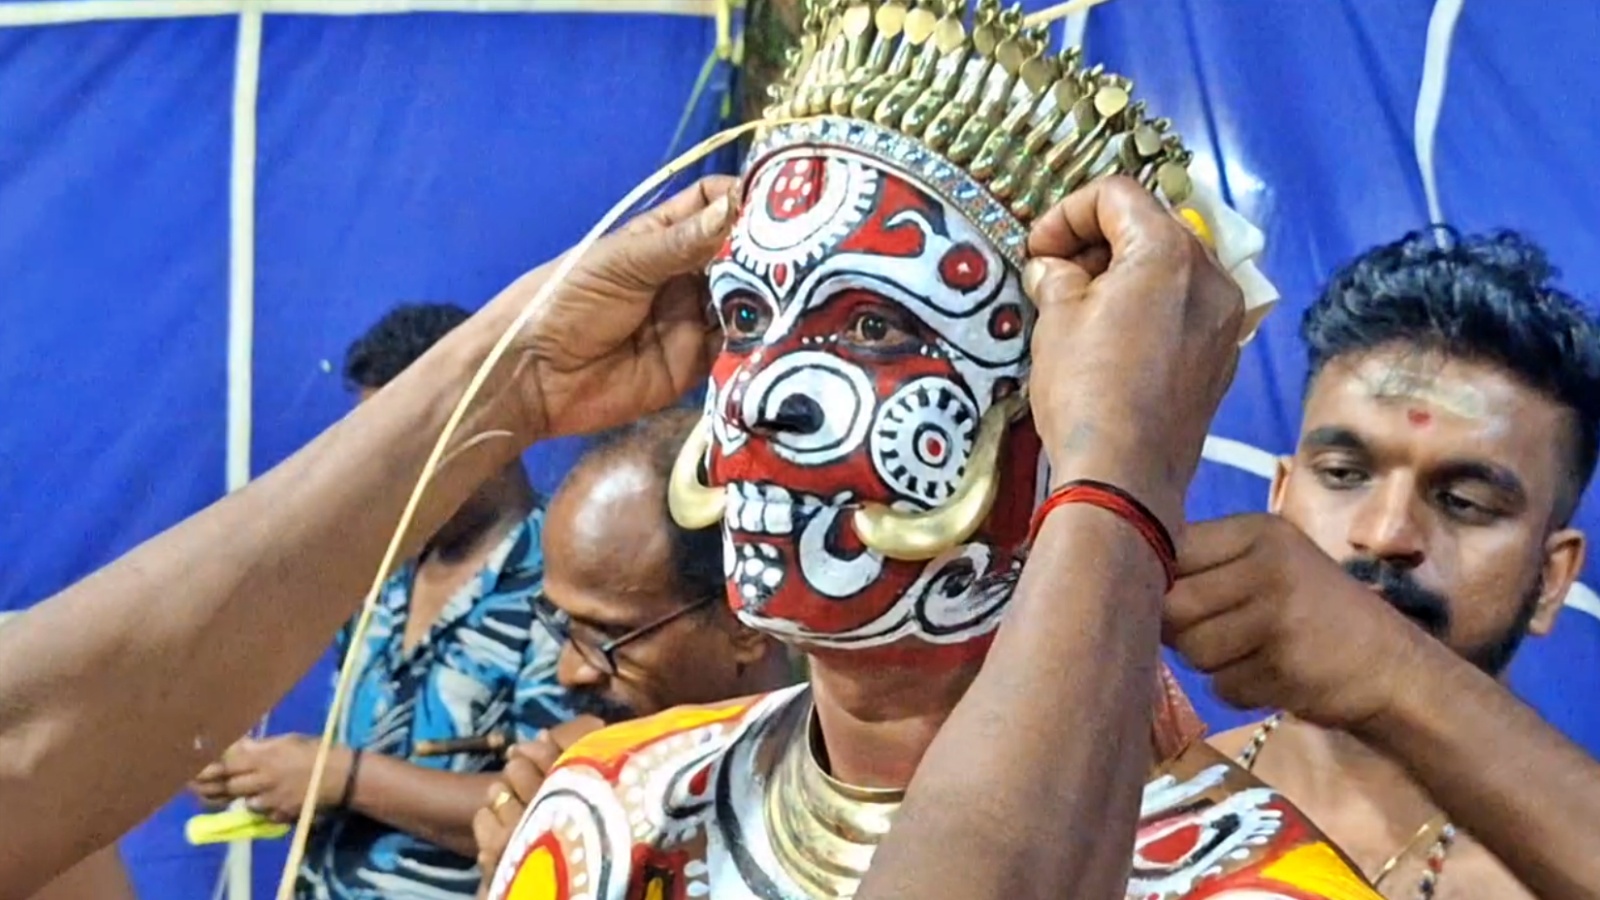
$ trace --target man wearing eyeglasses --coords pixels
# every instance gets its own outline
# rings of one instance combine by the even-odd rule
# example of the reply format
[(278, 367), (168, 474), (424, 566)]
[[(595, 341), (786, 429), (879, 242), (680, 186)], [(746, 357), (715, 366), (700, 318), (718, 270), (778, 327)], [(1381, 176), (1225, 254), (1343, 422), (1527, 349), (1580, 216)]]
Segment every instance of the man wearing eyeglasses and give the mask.
[(579, 738), (601, 727), (683, 705), (712, 703), (769, 691), (794, 682), (794, 673), (782, 644), (739, 623), (726, 605), (721, 527), (687, 531), (673, 522), (666, 509), (667, 479), (679, 448), (700, 417), (696, 410), (670, 409), (620, 429), (598, 443), (573, 469), (549, 505), (544, 536), (546, 605), (540, 607), (540, 618), (563, 645), (557, 674), (582, 716), (517, 746), (474, 823), (481, 871), (492, 873), (511, 830), (557, 756)]

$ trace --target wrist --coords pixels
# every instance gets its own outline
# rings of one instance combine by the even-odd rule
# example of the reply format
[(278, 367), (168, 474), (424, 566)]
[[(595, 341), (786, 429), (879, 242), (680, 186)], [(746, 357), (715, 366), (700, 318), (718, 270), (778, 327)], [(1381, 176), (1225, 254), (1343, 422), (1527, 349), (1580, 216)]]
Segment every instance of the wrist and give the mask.
[(330, 750), (328, 759), (320, 786), (319, 795), (319, 806), (325, 809), (339, 809), (347, 807), (354, 792), (354, 783), (356, 775), (356, 751), (344, 746), (334, 746)]
[[(526, 397), (531, 392), (526, 382), (537, 377), (529, 360), (514, 342), (502, 355), (482, 383), (461, 421), (446, 455), (469, 452), (474, 456), (481, 454), (491, 457), (488, 464), (497, 468), (515, 460), (528, 447), (547, 437), (539, 426), (542, 419), (540, 411), (527, 409)], [(482, 366), (521, 311), (520, 303), (512, 302), (526, 297), (509, 289), (440, 343), (441, 351), (439, 382), (451, 386), (442, 398), (447, 403), (443, 413), (448, 418)]]
[(1098, 453), (1084, 454), (1051, 454), (1050, 491), (1054, 492), (1067, 484), (1077, 481), (1098, 481), (1120, 488), (1145, 506), (1175, 541), (1179, 538), (1184, 519), (1184, 501), (1187, 485), (1158, 462), (1154, 462), (1135, 451), (1119, 454)]
[(1133, 524), (1109, 509), (1085, 503), (1071, 503), (1056, 508), (1042, 522), (1029, 554), (1029, 560), (1045, 558), (1062, 549), (1092, 547), (1091, 556), (1121, 583), (1128, 585), (1133, 578), (1142, 583), (1146, 574), (1150, 584), (1156, 588), (1152, 596), (1159, 599), (1165, 592), (1164, 572), (1159, 552)]
[(1450, 669), (1456, 665), (1471, 666), (1431, 637), (1418, 636), (1402, 651), (1388, 655), (1387, 671), (1375, 681), (1377, 688), (1369, 703), (1369, 712), (1347, 726), (1349, 732), (1369, 745), (1386, 750), (1395, 750), (1419, 737), (1425, 741), (1432, 728), (1430, 721), (1437, 712), (1449, 704), (1448, 695), (1441, 700), (1440, 687), (1450, 681)]

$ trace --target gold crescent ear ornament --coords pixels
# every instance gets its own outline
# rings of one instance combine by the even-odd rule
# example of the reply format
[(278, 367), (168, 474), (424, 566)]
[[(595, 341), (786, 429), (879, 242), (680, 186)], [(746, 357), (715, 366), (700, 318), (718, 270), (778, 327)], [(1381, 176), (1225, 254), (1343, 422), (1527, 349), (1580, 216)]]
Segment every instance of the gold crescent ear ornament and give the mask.
[(880, 504), (866, 504), (855, 512), (852, 522), (858, 536), (867, 547), (889, 558), (910, 561), (930, 560), (970, 538), (992, 511), (999, 489), (998, 462), (1006, 431), (1028, 408), (1026, 393), (1019, 391), (995, 403), (983, 416), (979, 433), (967, 462), (966, 475), (949, 501), (934, 510), (918, 513), (899, 512)]
[(680, 527), (690, 530), (699, 530), (722, 522), (726, 505), (726, 490), (706, 486), (700, 479), (700, 467), (710, 447), (712, 428), (711, 414), (707, 414), (700, 419), (680, 451), (671, 473), (668, 488), (668, 505), (672, 518)]

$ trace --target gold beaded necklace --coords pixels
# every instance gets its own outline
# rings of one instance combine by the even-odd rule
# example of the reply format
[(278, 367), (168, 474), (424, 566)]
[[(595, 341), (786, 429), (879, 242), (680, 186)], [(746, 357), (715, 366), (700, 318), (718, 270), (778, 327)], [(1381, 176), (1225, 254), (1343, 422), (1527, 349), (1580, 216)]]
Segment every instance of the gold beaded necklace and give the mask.
[[(1435, 838), (1425, 859), (1424, 870), (1417, 887), (1416, 900), (1434, 900), (1445, 860), (1456, 838), (1456, 829), (1443, 812), (1424, 823), (1410, 839), (1381, 866), (1369, 881), (1376, 890), (1408, 855), (1430, 837)], [(1253, 734), (1250, 740), (1240, 753), (1237, 762), (1247, 771), (1252, 771), (1262, 749), (1269, 738), (1283, 722), (1283, 714), (1275, 714), (1263, 723)]]

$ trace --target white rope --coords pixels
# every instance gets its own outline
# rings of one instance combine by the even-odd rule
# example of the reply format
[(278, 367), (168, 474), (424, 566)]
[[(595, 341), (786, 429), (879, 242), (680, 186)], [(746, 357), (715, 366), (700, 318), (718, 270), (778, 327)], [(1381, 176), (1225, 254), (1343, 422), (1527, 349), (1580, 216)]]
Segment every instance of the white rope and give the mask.
[(0, 27), (49, 25), (111, 20), (229, 16), (251, 11), (269, 14), (324, 15), (344, 16), (416, 13), (420, 12), (473, 13), (550, 13), (649, 14), (714, 17), (720, 0), (37, 0), (33, 2), (0, 3)]
[(1600, 596), (1586, 585), (1580, 582), (1576, 582), (1570, 588), (1564, 600), (1565, 607), (1585, 613), (1600, 621)]
[(228, 863), (225, 858), (224, 864), (219, 869), (217, 878), (211, 896), (211, 900), (223, 900), (227, 894), (229, 885), (228, 878), (230, 871)]
[(1421, 83), (1417, 97), (1414, 122), (1414, 149), (1428, 208), (1429, 224), (1445, 222), (1437, 186), (1434, 155), (1436, 135), (1444, 99), (1454, 30), (1464, 6), (1464, 0), (1436, 0), (1430, 18), (1426, 40)]
[(262, 30), (262, 14), (247, 10), (239, 15), (235, 59), (230, 180), (229, 235), (228, 391), (227, 396), (226, 487), (231, 492), (244, 486), (251, 478), (253, 334), (254, 304), (256, 125)]
[[(226, 464), (227, 489), (231, 492), (250, 482), (251, 474), (255, 234), (254, 230), (257, 151), (257, 107), (262, 39), (262, 13), (247, 9), (238, 16), (235, 58), (230, 174), (228, 334), (227, 368), (228, 372)], [(252, 900), (253, 850), (249, 839), (229, 842), (218, 886), (226, 885), (228, 900)]]
[(1275, 476), (1277, 465), (1277, 458), (1272, 454), (1251, 445), (1239, 441), (1208, 434), (1202, 449), (1202, 459), (1232, 467), (1269, 480)]
[(1089, 7), (1070, 14), (1063, 19), (1062, 24), (1063, 41), (1062, 48), (1076, 47), (1083, 48), (1085, 40), (1088, 19), (1090, 12)]

